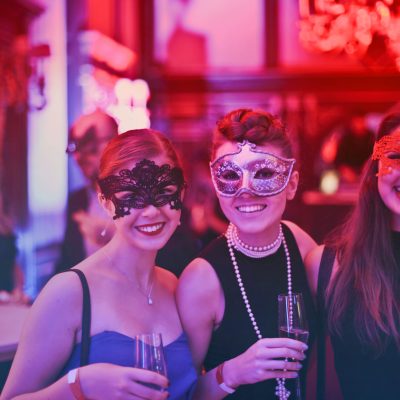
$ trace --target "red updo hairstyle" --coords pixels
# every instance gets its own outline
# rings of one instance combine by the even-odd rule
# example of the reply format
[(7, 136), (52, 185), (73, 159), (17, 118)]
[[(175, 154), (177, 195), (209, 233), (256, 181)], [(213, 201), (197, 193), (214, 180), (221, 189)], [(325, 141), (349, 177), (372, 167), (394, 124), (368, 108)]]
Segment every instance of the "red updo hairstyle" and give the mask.
[(165, 155), (171, 162), (173, 167), (181, 167), (181, 163), (177, 154), (172, 145), (171, 141), (164, 135), (160, 132), (152, 129), (139, 129), (128, 131), (119, 135), (111, 140), (105, 148), (101, 157), (99, 171), (99, 179), (115, 174), (126, 167), (133, 162), (147, 158), (148, 159), (161, 155)]
[(228, 113), (217, 122), (217, 126), (214, 132), (212, 146), (211, 159), (214, 160), (217, 149), (227, 141), (236, 142), (240, 142), (247, 140), (257, 145), (271, 144), (281, 149), (284, 157), (289, 158), (293, 158), (293, 147), (285, 126), (280, 119), (267, 112), (248, 109), (237, 109)]

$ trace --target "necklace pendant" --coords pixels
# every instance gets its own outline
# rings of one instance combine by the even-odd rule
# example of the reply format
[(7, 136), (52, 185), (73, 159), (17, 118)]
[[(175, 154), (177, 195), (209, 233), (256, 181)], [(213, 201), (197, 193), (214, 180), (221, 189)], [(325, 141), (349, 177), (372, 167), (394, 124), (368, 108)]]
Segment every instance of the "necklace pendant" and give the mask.
[(153, 301), (151, 297), (149, 295), (148, 298), (148, 305), (152, 305), (153, 303)]

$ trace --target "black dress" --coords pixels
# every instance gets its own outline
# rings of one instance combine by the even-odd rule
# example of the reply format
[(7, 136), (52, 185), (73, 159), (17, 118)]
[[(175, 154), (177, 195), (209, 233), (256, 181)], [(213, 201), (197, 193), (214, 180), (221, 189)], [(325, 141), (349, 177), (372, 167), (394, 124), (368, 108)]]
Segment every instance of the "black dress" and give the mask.
[[(343, 395), (345, 400), (375, 400), (379, 399), (392, 400), (400, 400), (400, 352), (391, 339), (388, 346), (382, 355), (377, 356), (372, 355), (369, 349), (361, 344), (354, 331), (354, 327), (353, 318), (354, 310), (351, 308), (345, 316), (344, 321), (343, 334), (341, 338), (331, 334), (331, 338), (334, 351), (335, 365)], [(400, 269), (400, 232), (393, 232), (392, 237), (397, 264)], [(399, 299), (400, 293), (395, 293)]]
[[(237, 356), (245, 351), (258, 340), (242, 298), (229, 254), (225, 236), (220, 236), (199, 255), (209, 262), (215, 270), (220, 281), (225, 296), (225, 309), (223, 318), (220, 325), (213, 333), (204, 364), (206, 371), (210, 370), (225, 361)], [(256, 321), (264, 338), (278, 337), (278, 294), (287, 293), (287, 270), (285, 253), (282, 244), (277, 252), (264, 258), (251, 258), (237, 251), (235, 253), (244, 286)], [(283, 225), (283, 230), (290, 253), (292, 269), (292, 280), (293, 292), (299, 292), (303, 293), (309, 323), (310, 335), (310, 344), (313, 340), (313, 335), (315, 331), (315, 313), (302, 259), (294, 237), (289, 228)], [(233, 395), (227, 395), (229, 399), (256, 400), (276, 399), (275, 392), (276, 380), (272, 379), (252, 385), (241, 385)], [(301, 372), (303, 384), (305, 381), (306, 363), (304, 363)], [(286, 386), (293, 392), (293, 380), (288, 380)]]

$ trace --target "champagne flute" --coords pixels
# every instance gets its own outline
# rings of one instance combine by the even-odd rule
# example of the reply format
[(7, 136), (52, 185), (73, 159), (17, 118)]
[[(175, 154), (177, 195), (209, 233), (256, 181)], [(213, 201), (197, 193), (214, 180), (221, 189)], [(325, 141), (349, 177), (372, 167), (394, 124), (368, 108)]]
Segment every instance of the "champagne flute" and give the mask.
[[(149, 333), (147, 334), (139, 334), (135, 336), (134, 367), (153, 371), (165, 376), (167, 376), (167, 370), (161, 333)], [(148, 386), (160, 390), (159, 386), (146, 384)]]
[[(291, 295), (285, 294), (280, 294), (278, 297), (278, 318), (279, 336), (281, 337), (290, 338), (307, 343), (309, 335), (308, 326), (302, 294), (300, 293), (292, 293)], [(297, 400), (302, 400), (301, 390), (300, 375), (296, 379), (296, 396)]]

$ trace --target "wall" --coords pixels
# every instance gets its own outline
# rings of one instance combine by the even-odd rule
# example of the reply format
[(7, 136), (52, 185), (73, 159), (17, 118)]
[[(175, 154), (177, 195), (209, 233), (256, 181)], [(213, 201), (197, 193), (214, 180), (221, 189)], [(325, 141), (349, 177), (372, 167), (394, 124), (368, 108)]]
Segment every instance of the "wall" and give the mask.
[[(28, 114), (28, 199), (30, 218), (30, 224), (27, 231), (20, 233), (20, 246), (24, 249), (27, 291), (31, 295), (36, 295), (37, 285), (42, 275), (46, 276), (51, 270), (53, 261), (51, 251), (51, 245), (61, 240), (64, 229), (64, 214), (67, 192), (67, 156), (65, 152), (67, 141), (67, 114), (66, 55), (65, 5), (63, 0), (36, 0), (46, 10), (32, 23), (29, 34), (29, 39), (32, 46), (42, 43), (48, 43), (52, 54), (42, 62), (46, 81), (45, 92), (47, 103), (43, 110), (37, 111), (31, 110)], [(42, 251), (43, 247), (48, 250)]]

